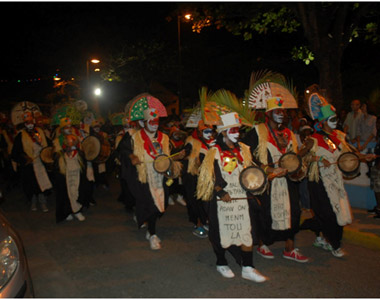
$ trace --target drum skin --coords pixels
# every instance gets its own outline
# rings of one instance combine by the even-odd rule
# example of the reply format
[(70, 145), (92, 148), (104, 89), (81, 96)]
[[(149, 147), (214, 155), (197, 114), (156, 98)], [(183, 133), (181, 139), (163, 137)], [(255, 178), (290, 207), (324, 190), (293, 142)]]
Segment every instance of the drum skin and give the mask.
[(153, 167), (156, 172), (161, 173), (167, 173), (167, 171), (169, 171), (172, 164), (172, 160), (165, 154), (161, 154), (157, 156), (153, 162)]
[(46, 169), (50, 171), (53, 170), (54, 165), (53, 152), (53, 147), (49, 146), (47, 146), (42, 149), (40, 153), (40, 158), (44, 165), (45, 165)]
[(98, 138), (94, 136), (89, 136), (85, 138), (82, 143), (82, 149), (84, 153), (85, 157), (87, 161), (94, 161), (99, 155), (101, 147), (101, 144)]
[(356, 177), (359, 173), (360, 169), (360, 162), (359, 158), (355, 153), (351, 152), (345, 152), (338, 157), (337, 164), (339, 169), (343, 174), (344, 177), (348, 178), (352, 178)]
[(250, 166), (246, 168), (240, 173), (239, 179), (240, 183), (244, 190), (245, 190), (255, 195), (262, 194), (265, 190), (267, 186), (267, 181), (268, 183), (267, 177), (265, 173), (261, 168), (254, 166)]
[(287, 169), (290, 175), (298, 172), (302, 165), (302, 161), (300, 157), (296, 154), (293, 152), (288, 152), (281, 156), (280, 160), (279, 161), (279, 166), (284, 169)]

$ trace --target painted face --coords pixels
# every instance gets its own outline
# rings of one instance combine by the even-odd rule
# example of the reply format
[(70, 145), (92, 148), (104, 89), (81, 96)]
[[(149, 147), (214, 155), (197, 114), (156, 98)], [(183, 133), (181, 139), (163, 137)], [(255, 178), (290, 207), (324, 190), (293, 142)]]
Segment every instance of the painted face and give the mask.
[(28, 130), (32, 130), (34, 127), (35, 126), (34, 123), (26, 123), (25, 125)]
[(239, 132), (239, 127), (235, 127), (227, 129), (227, 137), (229, 138), (231, 142), (236, 143), (238, 141), (240, 133)]
[(138, 120), (138, 123), (142, 129), (143, 127), (144, 129), (145, 125), (143, 120)]
[(66, 135), (68, 135), (72, 133), (72, 131), (71, 127), (66, 127), (63, 129), (63, 133)]
[(210, 140), (212, 137), (212, 129), (208, 128), (207, 128), (202, 131), (203, 137), (206, 140)]
[(327, 125), (332, 129), (336, 129), (338, 120), (336, 115), (332, 115), (334, 116), (330, 116), (327, 120)]
[(284, 120), (284, 111), (281, 109), (275, 109), (274, 111), (273, 109), (272, 116), (274, 121), (279, 124), (282, 124)]
[(100, 127), (96, 126), (98, 127), (94, 127), (94, 131), (97, 133), (101, 132), (100, 131)]
[(158, 130), (159, 124), (159, 118), (155, 118), (155, 119), (148, 120), (147, 123), (147, 129), (151, 132), (156, 132)]

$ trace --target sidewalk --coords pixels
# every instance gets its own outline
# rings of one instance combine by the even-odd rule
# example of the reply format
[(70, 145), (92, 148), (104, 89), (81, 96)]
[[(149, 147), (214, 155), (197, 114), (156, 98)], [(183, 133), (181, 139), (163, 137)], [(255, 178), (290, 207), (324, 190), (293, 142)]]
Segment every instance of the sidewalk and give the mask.
[(374, 214), (370, 214), (364, 209), (352, 208), (352, 210), (354, 217), (352, 224), (344, 227), (343, 242), (345, 242), (367, 247), (368, 248), (376, 250), (380, 250), (380, 219), (373, 219)]
[[(353, 223), (344, 227), (343, 239), (343, 243), (349, 243), (375, 250), (380, 250), (380, 219), (373, 219), (374, 214), (367, 213), (367, 209), (356, 208), (352, 208), (353, 216)], [(307, 218), (310, 218), (311, 216), (310, 212), (303, 210), (301, 217), (301, 221)]]

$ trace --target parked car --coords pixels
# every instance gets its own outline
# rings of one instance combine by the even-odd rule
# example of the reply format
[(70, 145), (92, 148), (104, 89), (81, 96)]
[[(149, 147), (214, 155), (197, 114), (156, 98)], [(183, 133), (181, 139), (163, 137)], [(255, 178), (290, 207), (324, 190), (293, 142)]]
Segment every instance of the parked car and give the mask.
[(4, 216), (4, 212), (0, 210), (0, 298), (21, 298), (23, 297), (30, 298), (34, 297), (34, 293), (33, 286), (29, 271), (27, 259), (22, 241), (19, 235)]

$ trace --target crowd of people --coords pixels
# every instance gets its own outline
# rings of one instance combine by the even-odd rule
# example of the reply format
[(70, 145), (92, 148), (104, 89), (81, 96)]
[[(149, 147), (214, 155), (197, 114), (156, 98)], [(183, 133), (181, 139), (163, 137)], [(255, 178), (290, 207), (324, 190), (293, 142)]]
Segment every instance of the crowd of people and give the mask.
[[(221, 113), (219, 125), (210, 125), (201, 118), (195, 128), (190, 128), (177, 116), (162, 117), (160, 111), (151, 107), (144, 107), (140, 118), (132, 120), (127, 114), (121, 124), (113, 126), (94, 120), (74, 125), (68, 116), (61, 118), (58, 126), (50, 127), (48, 121), (42, 123), (29, 111), (24, 111), (22, 123), (15, 127), (5, 115), (1, 121), (0, 145), (2, 150), (2, 166), (10, 187), (20, 181), (31, 211), (48, 211), (46, 195), (55, 189), (55, 213), (57, 223), (77, 219), (84, 222), (86, 209), (97, 204), (93, 195), (96, 188), (109, 189), (106, 175), (109, 169), (115, 170), (120, 184), (120, 195), (118, 199), (133, 215), (138, 227), (146, 230), (145, 235), (152, 250), (160, 250), (162, 242), (157, 233), (158, 220), (175, 201), (187, 207), (188, 220), (193, 226), (192, 234), (200, 238), (208, 238), (216, 257), (216, 270), (225, 278), (235, 277), (227, 262), (224, 252), (229, 251), (242, 269), (241, 277), (256, 282), (262, 282), (268, 279), (254, 267), (253, 250), (266, 259), (275, 259), (270, 247), (274, 242), (284, 242), (283, 258), (305, 264), (310, 260), (296, 246), (296, 234), (303, 229), (311, 229), (316, 235), (314, 245), (330, 252), (336, 257), (345, 256), (341, 244), (344, 226), (353, 222), (350, 206), (343, 182), (345, 174), (336, 163), (344, 153), (352, 153), (359, 161), (368, 163), (372, 187), (378, 204), (372, 211), (380, 219), (380, 160), (376, 158), (379, 153), (378, 119), (370, 114), (369, 106), (355, 99), (351, 104), (352, 112), (338, 116), (333, 106), (328, 103), (316, 92), (313, 96), (319, 104), (307, 114), (298, 109), (284, 110), (282, 98), (274, 97), (268, 99), (263, 121), (250, 127), (244, 126), (237, 112)], [(88, 141), (94, 136), (106, 153), (100, 161), (98, 153), (92, 158), (93, 144)], [(313, 217), (300, 224), (302, 209), (310, 210)], [(46, 148), (51, 152), (41, 155)]]

